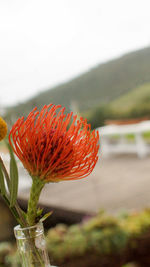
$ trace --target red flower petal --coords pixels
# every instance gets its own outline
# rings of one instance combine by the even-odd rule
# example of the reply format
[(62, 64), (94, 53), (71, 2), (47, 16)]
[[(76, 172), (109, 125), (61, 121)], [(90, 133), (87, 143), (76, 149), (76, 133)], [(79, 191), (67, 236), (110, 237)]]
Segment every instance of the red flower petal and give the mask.
[(90, 174), (94, 168), (98, 159), (99, 141), (99, 137), (98, 132), (92, 131), (89, 124), (82, 118), (79, 119), (71, 113), (66, 116), (64, 113), (65, 108), (59, 109), (62, 107), (51, 104), (47, 106), (44, 106), (40, 113), (36, 107), (28, 116), (26, 120), (23, 117), (18, 119), (11, 129), (9, 136), (9, 141), (14, 151), (32, 177), (36, 176), (48, 182), (57, 182), (63, 180), (67, 180), (80, 179)]

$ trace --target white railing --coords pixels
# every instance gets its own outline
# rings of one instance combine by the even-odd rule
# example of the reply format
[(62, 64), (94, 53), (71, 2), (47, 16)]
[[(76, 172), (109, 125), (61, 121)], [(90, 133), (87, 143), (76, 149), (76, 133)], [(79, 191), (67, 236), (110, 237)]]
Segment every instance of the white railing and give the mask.
[[(108, 125), (103, 127), (99, 127), (97, 130), (99, 131), (101, 147), (101, 152), (104, 156), (108, 156), (109, 154), (116, 153), (136, 153), (140, 158), (144, 157), (149, 154), (150, 154), (150, 147), (147, 143), (143, 137), (143, 133), (150, 131), (150, 120), (146, 121), (143, 121), (139, 123), (134, 124), (122, 125)], [(125, 136), (129, 134), (131, 134), (135, 137), (133, 142), (129, 142), (128, 138)], [(117, 136), (114, 140), (116, 141), (114, 143), (111, 139), (111, 138)]]

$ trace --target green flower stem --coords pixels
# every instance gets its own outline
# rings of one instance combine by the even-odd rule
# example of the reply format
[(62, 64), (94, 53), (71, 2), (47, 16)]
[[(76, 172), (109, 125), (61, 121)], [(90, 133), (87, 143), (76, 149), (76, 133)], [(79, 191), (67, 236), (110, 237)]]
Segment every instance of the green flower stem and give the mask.
[(33, 181), (30, 193), (30, 197), (28, 202), (27, 217), (27, 221), (29, 225), (30, 226), (34, 225), (36, 222), (37, 210), (37, 206), (40, 195), (41, 192), (45, 184), (46, 183), (37, 177), (33, 177)]

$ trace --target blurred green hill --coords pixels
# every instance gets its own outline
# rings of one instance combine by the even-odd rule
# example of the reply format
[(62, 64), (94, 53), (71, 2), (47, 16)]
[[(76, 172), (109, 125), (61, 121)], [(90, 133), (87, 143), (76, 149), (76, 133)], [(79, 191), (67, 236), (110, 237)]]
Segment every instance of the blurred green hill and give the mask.
[(134, 117), (137, 113), (137, 116), (146, 115), (150, 115), (150, 83), (146, 83), (134, 89), (129, 92), (118, 98), (110, 104), (110, 106), (116, 114), (118, 110), (120, 111), (120, 115), (124, 116), (125, 115), (132, 116)]
[(39, 109), (44, 105), (49, 103), (60, 104), (66, 107), (67, 111), (70, 111), (75, 104), (77, 110), (84, 116), (88, 117), (90, 121), (94, 119), (95, 114), (99, 114), (102, 119), (92, 125), (98, 126), (104, 123), (105, 119), (110, 118), (142, 116), (150, 110), (149, 106), (150, 100), (150, 47), (129, 53), (121, 57), (111, 61), (101, 64), (79, 76), (69, 81), (54, 88), (49, 89), (44, 92), (39, 94), (27, 101), (16, 106), (9, 108), (7, 114), (7, 118), (12, 117), (15, 119), (20, 116), (24, 115), (26, 116), (36, 105)]
[(131, 90), (119, 97), (109, 103), (96, 108), (91, 111), (85, 113), (85, 115), (88, 119), (92, 126), (92, 128), (95, 128), (104, 125), (107, 120), (114, 120), (119, 119), (124, 120), (129, 119), (127, 120), (133, 119), (142, 118), (150, 119), (150, 83), (144, 83), (143, 85), (139, 86), (138, 87)]

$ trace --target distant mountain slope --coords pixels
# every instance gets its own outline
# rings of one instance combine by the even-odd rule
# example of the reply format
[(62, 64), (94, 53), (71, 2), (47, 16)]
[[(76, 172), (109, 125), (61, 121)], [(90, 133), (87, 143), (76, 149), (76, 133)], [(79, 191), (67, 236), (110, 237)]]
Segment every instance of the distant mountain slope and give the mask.
[(68, 111), (70, 107), (71, 101), (75, 101), (80, 111), (86, 111), (94, 108), (103, 104), (107, 104), (126, 93), (139, 86), (146, 83), (150, 82), (150, 47), (134, 52), (125, 55), (119, 58), (100, 65), (94, 68), (70, 81), (56, 87), (48, 90), (36, 96), (25, 103), (12, 108), (11, 107), (10, 113), (19, 116), (23, 114), (27, 114), (34, 106), (38, 106), (39, 108), (44, 105), (52, 102), (56, 104), (60, 104), (67, 107)]
[(120, 114), (132, 114), (135, 110), (137, 113), (141, 113), (141, 114), (150, 116), (150, 83), (146, 83), (136, 88), (129, 92), (118, 98), (109, 105), (116, 114), (118, 110)]

